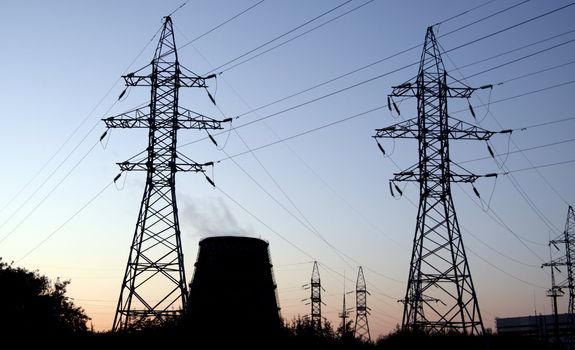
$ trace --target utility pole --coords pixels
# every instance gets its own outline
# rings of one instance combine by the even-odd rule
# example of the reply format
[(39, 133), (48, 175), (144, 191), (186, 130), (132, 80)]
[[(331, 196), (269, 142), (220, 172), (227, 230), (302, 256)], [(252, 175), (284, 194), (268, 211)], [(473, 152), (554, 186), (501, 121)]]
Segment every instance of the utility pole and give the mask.
[(367, 317), (369, 313), (369, 307), (367, 307), (367, 295), (370, 294), (367, 290), (364, 276), (362, 267), (360, 265), (358, 273), (356, 284), (356, 317), (354, 333), (355, 333), (355, 337), (363, 341), (371, 341), (369, 326)]
[(311, 294), (310, 298), (311, 304), (311, 319), (312, 327), (317, 330), (321, 330), (322, 326), (322, 322), (321, 307), (322, 303), (321, 296), (321, 281), (317, 261), (314, 261), (311, 280)]
[(451, 192), (451, 183), (472, 183), (481, 176), (469, 173), (462, 174), (451, 171), (451, 164), (457, 165), (450, 159), (449, 140), (488, 140), (494, 133), (448, 116), (448, 98), (469, 98), (476, 89), (466, 86), (459, 82), (454, 86), (448, 85), (446, 72), (432, 27), (428, 27), (416, 79), (394, 87), (387, 100), (390, 110), (392, 105), (399, 112), (393, 97), (415, 97), (417, 101), (417, 117), (376, 131), (374, 138), (409, 138), (418, 140), (419, 162), (411, 167), (394, 175), (389, 184), (393, 195), (393, 186), (401, 195), (401, 190), (395, 182), (411, 181), (419, 183), (419, 205), (407, 287), (404, 302), (402, 325), (404, 330), (416, 332), (441, 333), (454, 331), (469, 334), (481, 334), (484, 329), (476, 294), (465, 252)]
[[(151, 63), (151, 73), (142, 73), (148, 66), (123, 76), (127, 88), (135, 86), (145, 86), (151, 89), (150, 103), (146, 107), (135, 109), (126, 113), (104, 119), (107, 128), (148, 128), (148, 145), (144, 159), (133, 158), (118, 165), (122, 171), (146, 171), (146, 183), (120, 294), (112, 330), (117, 331), (140, 327), (148, 322), (159, 323), (176, 319), (186, 312), (188, 297), (175, 188), (175, 174), (179, 171), (201, 172), (213, 186), (213, 181), (205, 175), (204, 166), (211, 166), (212, 162), (200, 164), (177, 151), (177, 133), (179, 129), (222, 129), (221, 123), (229, 120), (219, 121), (180, 107), (178, 103), (179, 87), (194, 87), (207, 89), (206, 81), (216, 75), (204, 77), (195, 75), (179, 64), (171, 17), (165, 17), (158, 45)], [(192, 74), (185, 76), (183, 70)]]

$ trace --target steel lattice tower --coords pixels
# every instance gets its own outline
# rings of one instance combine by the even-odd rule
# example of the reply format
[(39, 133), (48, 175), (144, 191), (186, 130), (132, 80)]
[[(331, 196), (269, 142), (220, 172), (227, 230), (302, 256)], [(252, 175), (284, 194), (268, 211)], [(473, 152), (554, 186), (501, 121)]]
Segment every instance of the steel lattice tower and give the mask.
[[(551, 267), (552, 284), (551, 289), (547, 290), (547, 295), (553, 299), (553, 313), (558, 317), (557, 303), (556, 298), (565, 295), (565, 288), (568, 294), (568, 308), (567, 312), (570, 316), (571, 322), (575, 322), (575, 297), (573, 269), (573, 260), (575, 257), (575, 212), (572, 206), (568, 206), (567, 218), (564, 232), (556, 238), (549, 241), (549, 246), (553, 245), (559, 251), (565, 250), (560, 257), (553, 259), (548, 263), (543, 264), (542, 267)], [(559, 266), (564, 266), (567, 271), (567, 277), (556, 284), (554, 272), (555, 269), (559, 270)], [(563, 249), (559, 248), (563, 245)]]
[(321, 299), (321, 283), (319, 271), (317, 261), (314, 261), (311, 280), (311, 294), (310, 298), (311, 304), (311, 320), (312, 326), (316, 329), (321, 329), (322, 322), (321, 309), (322, 300)]
[(187, 76), (183, 74), (178, 59), (171, 17), (165, 17), (163, 28), (151, 65), (151, 73), (146, 75), (139, 73), (147, 67), (123, 76), (127, 88), (134, 86), (151, 87), (150, 105), (103, 120), (108, 128), (148, 128), (147, 159), (118, 163), (121, 171), (146, 171), (146, 183), (123, 281), (113, 325), (113, 331), (120, 331), (150, 322), (162, 322), (182, 315), (186, 311), (188, 298), (175, 189), (175, 174), (179, 171), (205, 172), (203, 167), (214, 163), (198, 164), (177, 151), (177, 129), (221, 129), (221, 122), (178, 106), (179, 87), (192, 87), (207, 88), (206, 80), (213, 77)]
[(355, 332), (355, 337), (361, 340), (365, 340), (370, 341), (371, 339), (368, 321), (369, 308), (367, 306), (367, 297), (368, 293), (362, 267), (360, 265), (358, 273), (356, 284), (356, 316), (354, 334)]
[(413, 181), (419, 183), (420, 197), (408, 282), (404, 302), (402, 326), (405, 331), (439, 333), (455, 331), (472, 334), (482, 333), (484, 328), (452, 198), (451, 183), (458, 182), (473, 183), (479, 176), (470, 173), (460, 174), (452, 172), (449, 145), (449, 139), (488, 140), (494, 133), (448, 116), (447, 105), (448, 98), (469, 98), (475, 89), (461, 84), (457, 87), (448, 85), (446, 73), (432, 27), (428, 27), (416, 81), (395, 86), (389, 97), (415, 97), (417, 101), (417, 117), (376, 131), (374, 138), (410, 138), (418, 140), (419, 162), (407, 170), (395, 173), (390, 185), (396, 181)]
[(550, 241), (550, 245), (554, 245), (558, 249), (559, 249), (558, 245), (564, 245), (564, 255), (552, 262), (557, 266), (565, 266), (567, 270), (567, 277), (557, 285), (560, 288), (564, 288), (568, 290), (568, 313), (573, 316), (575, 313), (575, 297), (573, 267), (573, 260), (575, 257), (575, 213), (572, 206), (569, 206), (568, 210), (566, 223), (564, 233), (555, 239)]

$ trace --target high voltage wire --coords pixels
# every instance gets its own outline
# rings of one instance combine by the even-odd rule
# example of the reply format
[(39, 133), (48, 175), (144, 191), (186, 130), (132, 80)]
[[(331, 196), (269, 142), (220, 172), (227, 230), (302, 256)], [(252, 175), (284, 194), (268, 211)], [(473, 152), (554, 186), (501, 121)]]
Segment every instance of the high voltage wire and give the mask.
[[(528, 250), (538, 258), (541, 259), (538, 255), (522, 241), (523, 239), (527, 240), (516, 233), (510, 228), (502, 221), (500, 222), (494, 220), (503, 227), (522, 243)], [(495, 267), (496, 269), (517, 280), (532, 286), (537, 286), (518, 277), (496, 266), (491, 263), (487, 263), (491, 266)], [(405, 192), (404, 192), (403, 196), (414, 208), (418, 208), (414, 201), (409, 198)], [(485, 242), (474, 236), (474, 238), (480, 241), (486, 246), (500, 254), (502, 254)], [(391, 157), (387, 156), (386, 158), (389, 159), (396, 168), (401, 170), (402, 169)], [(468, 247), (467, 250), (477, 256), (482, 260), (488, 262)], [(465, 231), (469, 233), (469, 229), (464, 228)], [(506, 257), (512, 260), (516, 260), (508, 256)], [(467, 195), (468, 195), (466, 191), (462, 191)], [(494, 214), (500, 219), (494, 212)]]
[[(518, 150), (506, 152), (504, 153), (495, 153), (494, 155), (498, 157), (505, 156), (522, 152), (549, 147), (563, 144), (573, 142), (575, 141), (575, 138), (571, 138), (566, 140), (558, 141), (541, 145), (524, 148)], [(481, 157), (462, 161), (457, 162), (461, 164), (478, 161), (483, 160), (492, 159), (492, 157), (490, 156), (483, 156), (485, 157)]]
[(264, 2), (266, 0), (260, 0), (260, 1), (252, 5), (231, 17), (200, 35), (191, 40), (188, 40), (186, 43), (179, 47), (179, 49), (182, 49), (187, 46), (190, 45), (200, 39), (218, 29), (237, 18), (253, 9)]
[[(340, 75), (290, 95), (250, 110), (237, 116), (238, 118), (270, 106), (277, 103), (281, 102), (330, 83), (378, 64), (403, 54), (422, 46), (422, 44), (418, 44), (393, 54), (377, 60), (373, 62)], [(530, 1), (531, 0), (526, 0), (502, 10), (481, 19), (470, 24), (465, 25), (451, 32), (439, 36), (439, 38), (446, 36), (459, 30), (463, 29), (511, 9)], [(445, 20), (438, 23), (444, 23), (448, 21)], [(454, 18), (458, 17), (458, 15), (452, 17)], [(481, 5), (476, 7), (477, 8), (481, 7)], [(469, 11), (463, 11), (468, 13)], [(490, 3), (488, 2), (483, 4)], [(416, 65), (417, 63), (412, 64)]]
[[(111, 93), (114, 88), (122, 78), (119, 76), (106, 93), (92, 109), (76, 128), (57, 150), (39, 169), (35, 174), (5, 205), (0, 212), (6, 209), (16, 198), (20, 196), (23, 192), (42, 172), (51, 161), (61, 152), (64, 147), (80, 129), (96, 110)], [(100, 122), (99, 119), (97, 122), (73, 149), (56, 168), (18, 208), (0, 227), (4, 226), (11, 218), (19, 212), (46, 183), (55, 173), (69, 158), (86, 139)], [(61, 180), (40, 202), (25, 216), (24, 220), (20, 221), (7, 235), (0, 239), (0, 244), (7, 238), (14, 233), (16, 229), (22, 225), (27, 219), (59, 186), (63, 180)], [(160, 26), (153, 36), (149, 39), (144, 47), (136, 56), (124, 71), (127, 73), (152, 42), (161, 30), (163, 26)], [(263, 0), (214, 28), (209, 31), (210, 33), (217, 29), (263, 2)], [(68, 177), (71, 173), (79, 164), (95, 147), (96, 143), (66, 175), (64, 179)], [(173, 11), (170, 15), (172, 15), (188, 3), (188, 0)], [(118, 103), (119, 99), (112, 104), (104, 114), (109, 113), (112, 108)], [(202, 37), (209, 33), (203, 33)], [(200, 38), (198, 36), (194, 41)]]
[[(447, 33), (438, 36), (437, 38), (440, 39), (443, 37), (447, 36), (476, 24), (484, 21), (506, 12), (529, 2), (531, 0), (524, 0), (520, 2), (510, 6), (491, 14), (474, 21), (470, 23), (450, 31)], [(441, 22), (437, 24), (442, 24), (442, 22)]]
[(348, 0), (335, 6), (311, 19), (274, 38), (269, 40), (253, 49), (250, 50), (225, 63), (220, 65), (213, 69), (208, 72), (207, 74), (219, 71), (223, 67), (232, 63), (269, 44), (284, 37), (297, 30), (323, 17), (336, 10), (353, 1), (354, 0)]
[[(384, 104), (359, 113), (354, 114), (343, 118), (296, 134), (262, 145), (252, 148), (252, 151), (254, 151), (269, 147), (286, 141), (312, 133), (356, 118), (364, 116), (373, 112), (381, 110), (388, 107), (388, 105)], [(535, 90), (489, 102), (492, 105), (498, 103), (504, 102), (518, 98), (564, 86), (566, 85), (575, 83), (575, 79), (564, 83), (557, 84), (547, 87)], [(220, 159), (216, 162), (220, 162), (249, 153), (249, 151), (243, 151), (224, 158)], [(467, 109), (451, 112), (451, 114), (467, 111)], [(484, 106), (488, 104), (481, 104), (479, 105), (474, 105), (473, 108)], [(201, 140), (196, 140), (187, 144), (198, 142)], [(571, 120), (570, 118), (565, 120)]]
[[(414, 62), (396, 69), (386, 72), (351, 85), (321, 96), (271, 114), (258, 118), (235, 127), (236, 128), (240, 128), (275, 116), (310, 104), (324, 99), (351, 89), (355, 88), (397, 72), (419, 64), (419, 62)], [(505, 29), (499, 30), (493, 33), (471, 41), (467, 43), (445, 51), (447, 53), (468, 45), (470, 43), (474, 43), (492, 36), (496, 33), (499, 34), (507, 30), (515, 28), (521, 24), (529, 23), (531, 21), (556, 12), (567, 7), (566, 5), (561, 8), (533, 17), (529, 20), (524, 21), (519, 24), (506, 27)], [(321, 83), (313, 87), (281, 99), (236, 116), (238, 118), (271, 105), (308, 91), (325, 83)], [(183, 144), (178, 147), (182, 147), (207, 139), (206, 137)], [(222, 133), (217, 133), (214, 135), (219, 135)], [(330, 82), (334, 80), (333, 78)]]
[(257, 54), (249, 57), (244, 60), (237, 63), (225, 69), (220, 71), (219, 74), (226, 72), (238, 66), (246, 63), (262, 55), (280, 47), (303, 36), (324, 26), (336, 20), (357, 10), (371, 3), (376, 0), (369, 0), (343, 13), (320, 24), (308, 30), (280, 43)]
[(507, 27), (492, 33), (486, 35), (479, 38), (452, 48), (445, 52), (446, 53), (459, 49), (478, 42), (483, 40), (494, 36), (515, 28), (542, 18), (549, 15), (563, 10), (571, 6), (575, 5), (575, 2), (573, 2), (568, 4), (552, 10), (546, 12), (537, 16), (528, 19), (513, 25)]
[[(318, 231), (303, 213), (291, 198), (263, 164), (254, 152), (252, 152), (249, 146), (236, 129), (234, 131), (241, 141), (270, 179), (301, 217), (303, 221), (293, 213), (268, 191), (251, 175), (238, 163), (234, 159), (233, 163), (253, 182), (278, 205), (291, 216), (299, 222), (303, 226), (326, 244), (347, 264), (351, 266), (347, 260), (345, 260), (344, 256), (348, 258), (350, 257), (334, 246), (322, 235)], [(217, 108), (223, 117), (225, 114), (220, 107), (216, 105)], [(222, 147), (221, 151), (227, 154), (227, 153)]]
[(500, 68), (523, 60), (534, 56), (557, 48), (571, 43), (575, 42), (575, 38), (552, 46), (535, 52), (521, 57), (495, 66), (470, 75), (466, 76), (466, 80), (474, 77)]
[[(325, 25), (331, 22), (372, 2), (374, 0), (370, 0), (344, 13), (302, 33), (260, 53), (223, 70), (222, 73), (230, 70), (255, 58), (284, 45), (312, 31), (316, 30)], [(466, 25), (458, 28), (448, 33), (441, 35), (440, 38), (446, 36), (500, 14), (526, 3), (531, 0), (525, 0), (517, 4), (511, 6)], [(249, 51), (248, 53), (241, 55), (230, 61), (216, 68), (214, 68), (206, 74), (215, 72), (229, 63), (240, 59), (248, 54), (253, 52), (274, 41), (294, 31), (295, 29), (292, 30), (277, 37), (269, 42)], [(398, 55), (405, 53), (421, 46), (423, 44), (419, 44), (403, 50), (396, 54), (379, 60), (361, 68), (358, 70), (362, 70), (371, 66), (382, 62)], [(469, 10), (464, 11), (445, 20), (436, 23), (436, 25), (446, 23), (451, 20), (480, 8), (492, 2), (493, 1), (488, 1)]]
[(514, 52), (519, 51), (526, 48), (537, 45), (541, 43), (546, 42), (571, 33), (575, 32), (575, 28), (567, 31), (560, 34), (555, 35), (524, 45), (489, 57), (475, 61), (474, 62), (459, 66), (458, 68), (461, 69), (474, 65), (488, 61)]
[[(248, 173), (236, 162), (233, 163), (243, 172), (259, 187), (279, 205), (291, 216), (301, 223), (304, 227), (315, 235), (326, 244), (349, 266), (351, 266), (344, 257), (351, 260), (360, 265), (360, 263), (334, 246), (322, 235), (318, 231), (298, 207), (277, 181), (266, 168), (239, 133), (236, 128), (234, 131), (248, 150), (256, 160), (260, 166), (288, 201), (296, 210), (306, 223), (305, 224), (284, 206), (266, 190)], [(400, 283), (405, 282), (397, 280), (373, 270), (371, 271), (385, 278), (393, 280)], [(366, 4), (365, 2), (364, 4), (349, 11), (343, 14), (344, 15)], [(219, 106), (218, 109), (223, 116), (226, 116)], [(211, 65), (204, 56), (200, 54), (206, 62)], [(247, 104), (234, 89), (239, 98)], [(221, 150), (227, 154), (223, 149)], [(341, 15), (335, 18), (343, 16)]]
[[(507, 175), (511, 183), (528, 205), (551, 231), (558, 229), (554, 225), (544, 214), (530, 197), (525, 190), (506, 166), (504, 161), (500, 162), (497, 158), (493, 157), (493, 159), (497, 165), (501, 170), (506, 171), (505, 175)], [(563, 198), (539, 171), (537, 170), (539, 175), (549, 187), (563, 199)], [(451, 61), (455, 68), (462, 76), (464, 81), (466, 81), (468, 77), (464, 77), (460, 70), (453, 62), (448, 54), (446, 54), (449, 60)], [(502, 127), (501, 123), (497, 120), (489, 108), (488, 107), (487, 112), (496, 122), (501, 127)], [(531, 162), (523, 152), (522, 154), (532, 166)], [(488, 141), (486, 141), (489, 147), (493, 147), (493, 145)], [(516, 148), (519, 148), (511, 138), (511, 135), (510, 138)], [(544, 261), (543, 259), (533, 252), (540, 260)], [(488, 209), (495, 214), (492, 208)], [(499, 219), (503, 224), (503, 219)], [(529, 57), (533, 55), (528, 55), (525, 57)], [(478, 99), (482, 102), (480, 98)], [(515, 62), (519, 59), (515, 60)], [(529, 248), (525, 245), (529, 249)]]
[(65, 221), (55, 229), (37, 244), (23, 255), (21, 258), (16, 261), (16, 263), (20, 262), (31, 254), (44, 244), (55, 235), (71, 221), (84, 210), (103, 193), (115, 182), (112, 181), (109, 183), (100, 190), (92, 197), (79, 209)]
[[(106, 93), (72, 132), (61, 145), (43, 165), (38, 170), (33, 176), (8, 202), (0, 211), (0, 212), (7, 208), (12, 202), (22, 194), (43, 171), (50, 162), (62, 151), (64, 147), (80, 129), (110, 94), (121, 78), (118, 78)], [(35, 190), (21, 204), (0, 226), (0, 229), (19, 212), (55, 174), (87, 138), (101, 121), (98, 120), (66, 156)], [(158, 34), (161, 29), (161, 26), (131, 62), (125, 70), (126, 72), (130, 69), (143, 53)], [(114, 106), (119, 102), (116, 99), (113, 104), (107, 109), (105, 113), (109, 113)], [(0, 244), (16, 230), (12, 229), (4, 238), (0, 239)], [(95, 145), (80, 159), (82, 160), (94, 149)], [(60, 182), (49, 192), (48, 196), (51, 195), (61, 182)], [(36, 210), (39, 205), (37, 205), (32, 211), (27, 214), (26, 219)], [(25, 220), (19, 222), (16, 228), (23, 224)], [(48, 197), (44, 197), (41, 202), (42, 204)], [(65, 177), (66, 178), (71, 174), (68, 172)], [(78, 162), (73, 169), (75, 169), (79, 164)]]
[(26, 214), (22, 220), (20, 220), (16, 226), (0, 239), (0, 244), (2, 243), (9, 237), (30, 217), (60, 186), (71, 174), (82, 162), (93, 150), (98, 144), (100, 142), (95, 142), (92, 146), (74, 165), (56, 185)]

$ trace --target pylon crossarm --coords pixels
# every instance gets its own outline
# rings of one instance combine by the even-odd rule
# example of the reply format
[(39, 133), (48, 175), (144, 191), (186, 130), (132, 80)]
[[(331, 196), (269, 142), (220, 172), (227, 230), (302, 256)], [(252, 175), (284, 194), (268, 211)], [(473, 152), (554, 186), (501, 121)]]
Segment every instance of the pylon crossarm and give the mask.
[(491, 131), (484, 129), (463, 121), (450, 117), (450, 121), (455, 121), (448, 126), (449, 137), (452, 139), (483, 140), (488, 140), (496, 133)]
[(404, 83), (397, 86), (392, 86), (392, 93), (388, 95), (391, 97), (416, 97), (417, 95), (417, 83), (413, 83), (408, 81)]
[[(154, 86), (154, 81), (153, 74), (143, 75), (136, 75), (132, 73), (121, 77), (124, 79), (126, 86)], [(208, 86), (206, 83), (206, 78), (202, 77), (191, 77), (179, 75), (177, 78), (176, 86), (180, 87), (194, 87), (207, 88)], [(162, 84), (166, 84), (165, 80)]]
[(373, 138), (418, 138), (419, 133), (418, 128), (418, 118), (413, 118), (381, 129), (376, 129), (376, 134)]
[(126, 162), (117, 163), (121, 171), (147, 171), (151, 169), (155, 171), (170, 171), (168, 170), (187, 172), (206, 172), (203, 168), (204, 164), (179, 162), (175, 163), (168, 162), (167, 164), (163, 163), (157, 164), (150, 164), (147, 162), (132, 162), (124, 161)]
[(469, 98), (476, 89), (475, 88), (467, 87), (448, 87), (447, 90), (448, 97), (455, 98)]
[[(150, 124), (150, 120), (149, 107), (148, 106), (136, 109), (131, 111), (123, 113), (119, 115), (110, 117), (103, 119), (107, 128), (148, 128)], [(156, 124), (161, 124), (161, 120), (156, 120)]]
[(220, 124), (227, 122), (231, 122), (231, 118), (227, 118), (223, 120), (217, 120), (198, 113), (185, 108), (179, 107), (178, 128), (189, 129), (224, 129)]

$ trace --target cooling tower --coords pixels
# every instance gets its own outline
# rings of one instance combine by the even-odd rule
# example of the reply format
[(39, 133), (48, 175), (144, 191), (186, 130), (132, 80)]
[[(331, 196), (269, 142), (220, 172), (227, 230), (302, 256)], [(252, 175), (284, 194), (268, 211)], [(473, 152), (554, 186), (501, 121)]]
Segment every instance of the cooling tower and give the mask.
[(206, 238), (200, 241), (194, 275), (190, 286), (189, 309), (189, 316), (194, 333), (206, 336), (218, 335), (215, 340), (228, 336), (240, 336), (245, 338), (260, 337), (273, 337), (280, 331), (281, 325), (275, 283), (268, 248), (268, 243), (260, 239), (245, 237), (224, 236)]

